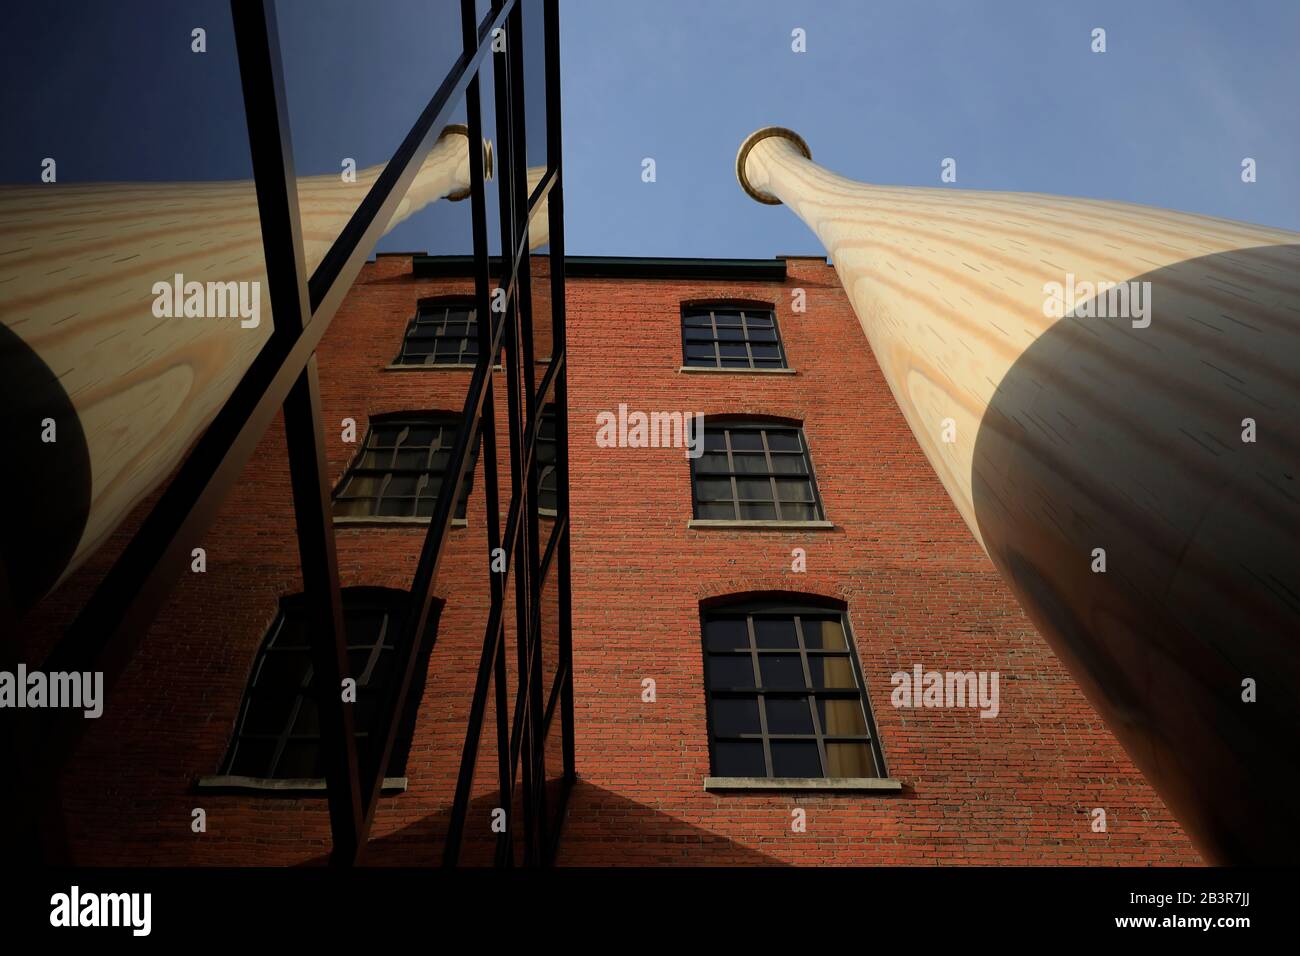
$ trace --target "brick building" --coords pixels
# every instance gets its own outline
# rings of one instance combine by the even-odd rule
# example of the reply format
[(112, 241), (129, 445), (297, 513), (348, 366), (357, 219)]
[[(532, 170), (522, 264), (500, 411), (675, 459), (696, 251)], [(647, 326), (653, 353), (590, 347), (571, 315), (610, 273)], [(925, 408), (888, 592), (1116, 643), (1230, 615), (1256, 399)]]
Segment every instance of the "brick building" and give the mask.
[[(574, 715), (577, 779), (563, 811), (559, 864), (1189, 864), (1199, 856), (1029, 623), (963, 524), (910, 436), (833, 270), (820, 258), (769, 260), (574, 260), (566, 281)], [(62, 781), (61, 800), (75, 862), (181, 865), (321, 863), (330, 845), (326, 800), (303, 783), (316, 775), (306, 703), (294, 694), (293, 596), (303, 590), (282, 419), (276, 418), (204, 539), (206, 570), (184, 575), (125, 671), (105, 716), (91, 723)], [(459, 415), (470, 376), (462, 335), (474, 286), (468, 263), (385, 253), (364, 268), (317, 350), (341, 585), (356, 615), (388, 634), (395, 605), (387, 597), (406, 588), (428, 524), (418, 518), (436, 488), (438, 444)], [(480, 455), (436, 582), (436, 641), (419, 670), (404, 734), (363, 860), (428, 866), (441, 854), (490, 601), (482, 496), (488, 478)], [(999, 674), (998, 716), (987, 720), (973, 707), (894, 707), (892, 674), (926, 670)], [(691, 459), (681, 447), (602, 447), (597, 423), (618, 411), (705, 415), (703, 456)], [(29, 632), (51, 645), (137, 526), (148, 500), (91, 561), (31, 613)], [(479, 760), (461, 861), (487, 863), (494, 843), (495, 762)], [(380, 682), (390, 648), (377, 637), (356, 641), (354, 671)], [(276, 704), (260, 699), (257, 675), (288, 667)], [(534, 282), (534, 328), (549, 327), (543, 282)], [(543, 644), (557, 633), (546, 581), (543, 585)], [(545, 545), (547, 477), (541, 456), (541, 520)], [(397, 455), (428, 454), (408, 476)], [(543, 371), (550, 344), (540, 335), (533, 350)], [(558, 763), (555, 735), (547, 743), (548, 774)], [(547, 258), (534, 256), (533, 277), (547, 276)], [(195, 833), (194, 809), (203, 808), (207, 830)], [(489, 707), (483, 740), (497, 733)], [(499, 403), (498, 434), (509, 427)]]

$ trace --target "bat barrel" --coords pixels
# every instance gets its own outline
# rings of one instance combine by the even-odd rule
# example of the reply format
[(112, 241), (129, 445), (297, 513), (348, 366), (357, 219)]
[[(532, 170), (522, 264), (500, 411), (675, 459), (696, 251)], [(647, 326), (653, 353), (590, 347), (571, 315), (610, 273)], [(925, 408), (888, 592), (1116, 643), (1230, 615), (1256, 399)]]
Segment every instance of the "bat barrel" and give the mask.
[[(0, 552), (17, 606), (27, 608), (83, 562), (171, 471), (218, 411), (269, 338), (272, 326), (256, 194), (251, 180), (207, 183), (114, 183), (10, 187), (0, 190), (0, 203), (10, 223), (0, 241), (0, 286), (4, 291), (0, 346), (0, 399), (18, 424), (20, 469), (5, 469), (6, 499), (22, 506), (0, 536)], [(300, 178), (297, 189), (307, 273), (318, 265), (384, 167), (357, 170), (355, 183), (344, 183), (338, 174)], [(467, 196), (471, 180), (468, 130), (450, 125), (433, 146), (387, 225), (386, 231), (430, 203)], [(160, 288), (179, 277), (208, 289), (219, 286), (222, 318), (186, 316), (182, 301), (172, 301), (173, 315), (158, 315)], [(230, 315), (227, 285), (259, 290), (240, 304), (257, 310), (257, 321)], [(53, 420), (52, 434), (40, 423)]]
[(798, 134), (771, 126), (749, 136), (736, 157), (741, 188), (761, 203), (784, 203), (812, 229), (829, 253), (894, 398), (957, 510), (1061, 661), (1206, 857), (1213, 862), (1291, 862), (1300, 852), (1288, 796), (1300, 778), (1300, 414), (1300, 235), (1282, 230), (1129, 204), (1020, 193), (868, 185), (818, 167)]

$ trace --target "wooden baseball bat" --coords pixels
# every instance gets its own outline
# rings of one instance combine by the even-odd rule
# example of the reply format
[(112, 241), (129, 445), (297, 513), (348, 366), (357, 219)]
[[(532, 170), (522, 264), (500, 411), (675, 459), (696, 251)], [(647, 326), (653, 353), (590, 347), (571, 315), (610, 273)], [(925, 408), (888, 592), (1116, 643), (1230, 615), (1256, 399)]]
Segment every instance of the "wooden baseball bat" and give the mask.
[[(3, 305), (0, 353), (4, 398), (20, 432), (24, 474), (6, 476), (6, 498), (29, 509), (30, 525), (10, 521), (2, 541), (16, 600), (22, 607), (40, 597), (104, 541), (125, 515), (166, 477), (223, 404), (271, 334), (272, 327), (256, 195), (252, 181), (200, 183), (118, 183), (5, 187), (0, 192), (0, 301)], [(298, 194), (307, 272), (315, 269), (384, 168), (379, 166), (357, 171), (355, 184), (331, 174), (298, 179)], [(470, 187), (468, 130), (450, 125), (432, 149), (384, 231), (438, 199), (464, 199)], [(172, 284), (179, 274), (185, 283), (258, 282), (257, 319), (184, 317), (176, 300), (174, 317), (158, 317), (159, 283)], [(53, 442), (43, 428), (46, 418), (54, 419)], [(50, 502), (48, 507), (31, 509), (35, 499)]]
[[(1021, 193), (866, 185), (837, 175), (813, 163), (805, 141), (789, 130), (770, 126), (747, 137), (737, 156), (737, 178), (751, 198), (789, 206), (819, 238), (831, 258), (889, 387), (918, 442), (960, 514), (1060, 659), (1208, 861), (1294, 863), (1300, 851), (1291, 805), (1300, 777), (1300, 302), (1300, 233), (1124, 203)], [(1081, 814), (1081, 840), (1092, 837)]]

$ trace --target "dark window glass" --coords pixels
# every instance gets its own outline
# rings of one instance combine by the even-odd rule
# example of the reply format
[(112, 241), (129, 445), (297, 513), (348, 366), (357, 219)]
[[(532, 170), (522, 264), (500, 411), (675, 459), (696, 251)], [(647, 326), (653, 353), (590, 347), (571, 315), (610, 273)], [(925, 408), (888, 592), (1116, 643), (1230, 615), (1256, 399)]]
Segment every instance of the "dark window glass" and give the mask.
[[(339, 483), (334, 494), (334, 514), (341, 517), (356, 516), (431, 517), (451, 462), (451, 453), (459, 426), (459, 419), (446, 416), (422, 417), (405, 416), (373, 422), (360, 452)], [(478, 447), (477, 439), (471, 447), (469, 465), (455, 512), (456, 517), (464, 518)]]
[(738, 422), (706, 423), (704, 453), (692, 460), (694, 517), (702, 519), (789, 521), (821, 520), (823, 516), (802, 431), (797, 427)]
[(758, 701), (752, 698), (721, 698), (714, 704), (713, 717), (718, 735), (728, 737), (746, 734), (758, 734), (761, 730)]
[(747, 620), (743, 617), (734, 618), (718, 617), (705, 622), (704, 626), (706, 649), (711, 651), (739, 650), (748, 648), (750, 642), (747, 629)]
[(538, 472), (538, 509), (542, 514), (554, 515), (558, 508), (556, 461), (557, 451), (556, 428), (556, 411), (554, 403), (548, 403), (542, 410), (538, 436), (535, 448), (535, 461)]
[(692, 307), (683, 309), (682, 324), (684, 365), (696, 367), (732, 368), (787, 368), (784, 351), (781, 345), (773, 311), (769, 309), (746, 307)]
[(813, 741), (798, 741), (773, 739), (770, 743), (774, 777), (815, 777), (822, 776), (821, 765), (817, 743)]
[(716, 744), (714, 754), (714, 765), (715, 773), (721, 776), (754, 777), (766, 776), (764, 748), (760, 741), (725, 741)]
[(713, 773), (723, 776), (798, 777), (872, 777), (881, 775), (883, 765), (857, 663), (843, 614), (825, 609), (770, 605), (722, 608), (705, 614), (702, 621)]
[(475, 308), (471, 303), (455, 303), (421, 304), (408, 324), (401, 350), (394, 363), (402, 365), (473, 365), (477, 360), (478, 334)]
[[(222, 773), (231, 775), (276, 779), (320, 778), (324, 776), (317, 693), (340, 693), (337, 687), (319, 688), (315, 680), (308, 642), (308, 618), (304, 598), (300, 595), (285, 600), (255, 661)], [(391, 706), (398, 671), (400, 627), (407, 605), (404, 592), (346, 588), (342, 592), (350, 674), (357, 682), (357, 701), (352, 706), (358, 754), (363, 761), (375, 759), (384, 727), (381, 719)], [(405, 759), (399, 747), (390, 763), (390, 770)]]

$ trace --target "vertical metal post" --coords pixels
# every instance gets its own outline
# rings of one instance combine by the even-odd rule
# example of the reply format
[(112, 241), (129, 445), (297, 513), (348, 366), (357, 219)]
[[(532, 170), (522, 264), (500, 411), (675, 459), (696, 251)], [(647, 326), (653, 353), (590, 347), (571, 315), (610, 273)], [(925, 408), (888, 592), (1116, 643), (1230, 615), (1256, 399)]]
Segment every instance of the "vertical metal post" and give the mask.
[[(557, 558), (559, 621), (557, 672), (563, 674), (560, 704), (563, 770), (562, 800), (567, 801), (568, 792), (576, 778), (572, 648), (571, 525), (569, 485), (567, 373), (568, 367), (566, 325), (567, 321), (563, 192), (562, 131), (560, 86), (558, 0), (545, 0), (545, 14), (548, 162), (558, 172), (548, 200), (552, 294), (552, 354), (564, 359), (556, 374), (555, 395), (557, 447), (556, 458), (557, 513), (566, 520)], [(562, 822), (557, 811), (557, 835)]]
[(525, 465), (523, 476), (522, 543), (526, 573), (516, 578), (517, 594), (516, 608), (521, 650), (521, 686), (526, 686), (524, 776), (531, 789), (525, 810), (528, 833), (526, 860), (529, 864), (540, 862), (547, 844), (546, 834), (542, 675), (539, 615), (541, 590), (539, 528), (537, 505), (538, 471), (536, 464), (536, 441), (540, 423), (540, 404), (536, 393), (532, 313), (530, 255), (525, 239), (528, 233), (527, 140), (523, 16), (522, 4), (517, 4), (509, 19), (507, 50), (510, 62), (510, 77), (512, 146), (516, 159), (510, 170), (516, 233), (514, 250), (519, 250), (519, 259), (515, 265), (520, 354), (516, 365), (523, 402), (522, 454)]
[[(284, 403), (285, 429), (304, 589), (309, 612), (313, 681), (320, 716), (333, 846), (332, 863), (346, 865), (353, 861), (360, 845), (362, 825), (360, 780), (351, 707), (342, 700), (341, 686), (349, 671), (322, 434), (315, 354), (311, 355)], [(232, 1), (232, 10), (262, 232), (263, 245), (274, 327), (271, 340), (276, 344), (291, 343), (297, 330), (311, 321), (293, 153), (273, 0), (254, 2)]]

